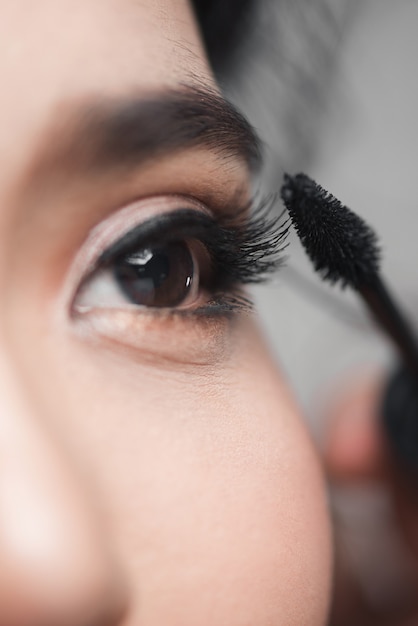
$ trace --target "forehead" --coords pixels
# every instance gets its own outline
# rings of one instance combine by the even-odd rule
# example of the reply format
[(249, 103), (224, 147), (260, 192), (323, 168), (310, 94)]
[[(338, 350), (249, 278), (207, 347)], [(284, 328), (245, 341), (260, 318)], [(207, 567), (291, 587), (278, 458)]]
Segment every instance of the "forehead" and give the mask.
[(30, 149), (56, 112), (67, 101), (95, 96), (111, 97), (174, 86), (193, 80), (202, 84), (212, 84), (212, 76), (207, 65), (189, 3), (185, 0), (45, 0), (36, 3), (30, 0), (4, 0), (2, 4), (2, 19), (0, 23), (0, 40), (2, 44), (2, 54), (0, 58), (0, 77), (3, 87), (0, 94), (2, 117), (0, 147), (0, 160), (9, 164), (18, 163), (29, 156)]

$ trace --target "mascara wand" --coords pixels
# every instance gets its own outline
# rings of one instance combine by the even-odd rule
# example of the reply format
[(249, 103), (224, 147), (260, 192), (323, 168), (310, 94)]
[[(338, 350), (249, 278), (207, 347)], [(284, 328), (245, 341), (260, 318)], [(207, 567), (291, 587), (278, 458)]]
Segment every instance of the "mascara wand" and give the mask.
[(343, 288), (348, 286), (356, 290), (379, 325), (396, 346), (400, 354), (402, 364), (390, 378), (384, 394), (382, 409), (383, 422), (393, 449), (400, 463), (418, 475), (418, 344), (413, 330), (380, 276), (380, 252), (376, 234), (361, 218), (305, 174), (285, 175), (281, 191), (281, 197), (303, 246), (318, 273), (326, 280), (333, 284), (340, 283)]

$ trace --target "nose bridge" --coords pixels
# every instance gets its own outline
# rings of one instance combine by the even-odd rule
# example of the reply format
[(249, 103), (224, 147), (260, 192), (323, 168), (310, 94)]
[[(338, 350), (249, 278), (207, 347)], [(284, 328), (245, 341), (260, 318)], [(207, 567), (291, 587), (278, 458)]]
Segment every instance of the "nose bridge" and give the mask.
[(39, 407), (33, 408), (25, 395), (24, 388), (16, 375), (0, 354), (0, 624), (15, 626), (83, 625), (113, 624), (123, 609), (122, 588), (119, 574), (109, 550), (104, 524), (70, 456), (49, 431), (41, 418)]

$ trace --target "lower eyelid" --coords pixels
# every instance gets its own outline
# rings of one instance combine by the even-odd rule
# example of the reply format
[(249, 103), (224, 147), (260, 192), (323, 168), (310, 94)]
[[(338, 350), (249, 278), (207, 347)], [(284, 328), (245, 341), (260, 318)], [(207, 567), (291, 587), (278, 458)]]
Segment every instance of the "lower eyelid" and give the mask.
[(179, 314), (164, 310), (143, 310), (140, 315), (137, 308), (119, 309), (85, 309), (81, 307), (73, 312), (77, 330), (82, 338), (90, 340), (97, 346), (97, 338), (101, 341), (102, 345), (131, 351), (134, 358), (144, 360), (161, 360), (192, 365), (214, 365), (224, 362), (231, 350), (231, 337), (234, 333), (234, 323), (237, 318), (224, 315), (199, 315), (183, 313)]

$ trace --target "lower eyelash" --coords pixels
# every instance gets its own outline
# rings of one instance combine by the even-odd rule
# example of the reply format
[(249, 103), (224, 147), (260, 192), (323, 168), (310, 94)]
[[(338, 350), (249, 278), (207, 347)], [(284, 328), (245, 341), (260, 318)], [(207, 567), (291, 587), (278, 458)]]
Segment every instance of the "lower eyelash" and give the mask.
[(254, 308), (254, 303), (247, 297), (243, 295), (222, 294), (204, 306), (196, 309), (192, 312), (193, 315), (216, 316), (216, 315), (225, 316), (232, 315), (237, 312), (244, 313), (251, 313)]

